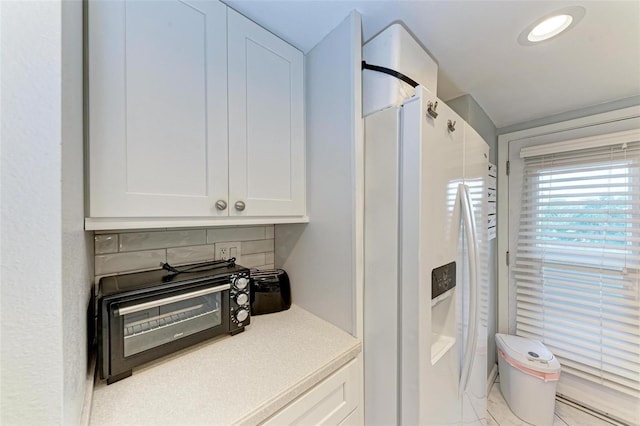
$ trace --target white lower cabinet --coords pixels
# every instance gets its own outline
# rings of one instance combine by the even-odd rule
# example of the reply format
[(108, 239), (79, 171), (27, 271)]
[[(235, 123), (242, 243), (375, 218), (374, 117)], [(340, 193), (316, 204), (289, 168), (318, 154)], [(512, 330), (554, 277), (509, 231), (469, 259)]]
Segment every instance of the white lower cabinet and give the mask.
[(361, 359), (358, 357), (347, 364), (288, 405), (263, 423), (263, 425), (275, 426), (299, 424), (306, 425), (353, 425), (362, 424), (362, 407), (360, 406), (362, 398), (362, 368)]
[(340, 426), (360, 426), (364, 425), (364, 418), (363, 409), (357, 408), (350, 413), (341, 423), (340, 421)]

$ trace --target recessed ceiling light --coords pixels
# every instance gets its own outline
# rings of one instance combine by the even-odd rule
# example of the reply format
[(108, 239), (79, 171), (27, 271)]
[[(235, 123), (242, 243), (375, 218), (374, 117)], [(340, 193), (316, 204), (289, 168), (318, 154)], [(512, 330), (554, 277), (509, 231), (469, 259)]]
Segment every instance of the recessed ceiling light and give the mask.
[(560, 15), (556, 15), (546, 19), (534, 27), (528, 34), (527, 39), (532, 42), (537, 42), (545, 40), (558, 34), (568, 28), (573, 20), (571, 15), (562, 14)]
[(549, 39), (569, 29), (577, 24), (581, 20), (585, 13), (585, 9), (580, 6), (573, 6), (559, 10), (547, 15), (542, 18), (537, 20), (520, 33), (518, 40), (521, 45), (532, 45)]

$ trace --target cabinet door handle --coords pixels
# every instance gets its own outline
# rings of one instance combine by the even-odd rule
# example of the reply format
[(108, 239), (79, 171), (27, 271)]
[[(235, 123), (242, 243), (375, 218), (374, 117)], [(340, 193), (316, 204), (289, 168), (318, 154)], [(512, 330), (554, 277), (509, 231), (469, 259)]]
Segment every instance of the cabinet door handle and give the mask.
[(227, 207), (227, 203), (223, 200), (218, 200), (217, 202), (216, 200), (215, 207), (219, 210), (225, 210)]
[(243, 211), (244, 210), (246, 206), (244, 202), (242, 201), (237, 201), (234, 206), (235, 206), (235, 209), (239, 211)]

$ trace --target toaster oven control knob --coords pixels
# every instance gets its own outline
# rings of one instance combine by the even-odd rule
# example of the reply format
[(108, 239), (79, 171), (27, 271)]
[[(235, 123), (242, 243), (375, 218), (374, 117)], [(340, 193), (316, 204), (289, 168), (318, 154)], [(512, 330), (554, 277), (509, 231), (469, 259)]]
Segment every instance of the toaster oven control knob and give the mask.
[(247, 309), (241, 308), (236, 311), (235, 317), (238, 322), (241, 323), (247, 319), (249, 315), (249, 313)]
[(249, 298), (247, 294), (245, 293), (240, 293), (236, 296), (235, 300), (237, 304), (241, 306), (247, 304), (249, 300)]
[(236, 288), (242, 290), (246, 288), (249, 282), (249, 280), (245, 277), (240, 277), (236, 279), (234, 284)]

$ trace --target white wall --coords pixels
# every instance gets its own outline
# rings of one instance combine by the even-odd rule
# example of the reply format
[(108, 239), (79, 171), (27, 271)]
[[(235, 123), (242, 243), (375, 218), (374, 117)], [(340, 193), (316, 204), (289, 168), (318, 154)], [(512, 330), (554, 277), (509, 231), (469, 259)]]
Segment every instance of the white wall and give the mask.
[(355, 335), (361, 336), (362, 262), (362, 208), (363, 204), (361, 76), (361, 19), (359, 13), (354, 12), (305, 56), (307, 208), (311, 223), (304, 225), (275, 225), (275, 264), (287, 271), (291, 279), (293, 302)]
[(89, 303), (91, 283), (93, 278), (93, 234), (84, 231), (84, 206), (83, 105), (83, 77), (82, 58), (83, 50), (82, 1), (61, 1), (62, 13), (62, 143), (61, 185), (62, 204), (61, 231), (62, 253), (62, 298), (63, 390), (63, 414), (62, 423), (66, 425), (79, 423), (87, 385), (87, 329), (87, 308)]
[(0, 424), (79, 424), (86, 383), (86, 312), (89, 281), (88, 251), (82, 225), (83, 208), (82, 173), (82, 133), (81, 2), (48, 1), (44, 2), (1, 2), (1, 83), (2, 87), (1, 168), (1, 293), (0, 307), (2, 348), (0, 353), (1, 393)]
[(1, 70), (2, 74), (2, 180), (1, 195), (2, 219), (1, 228), (2, 250), (1, 324), (2, 348), (1, 353), (2, 399), (1, 424), (33, 424), (60, 423), (63, 409), (62, 387), (63, 365), (62, 331), (61, 212), (61, 11), (60, 2), (2, 2)]

